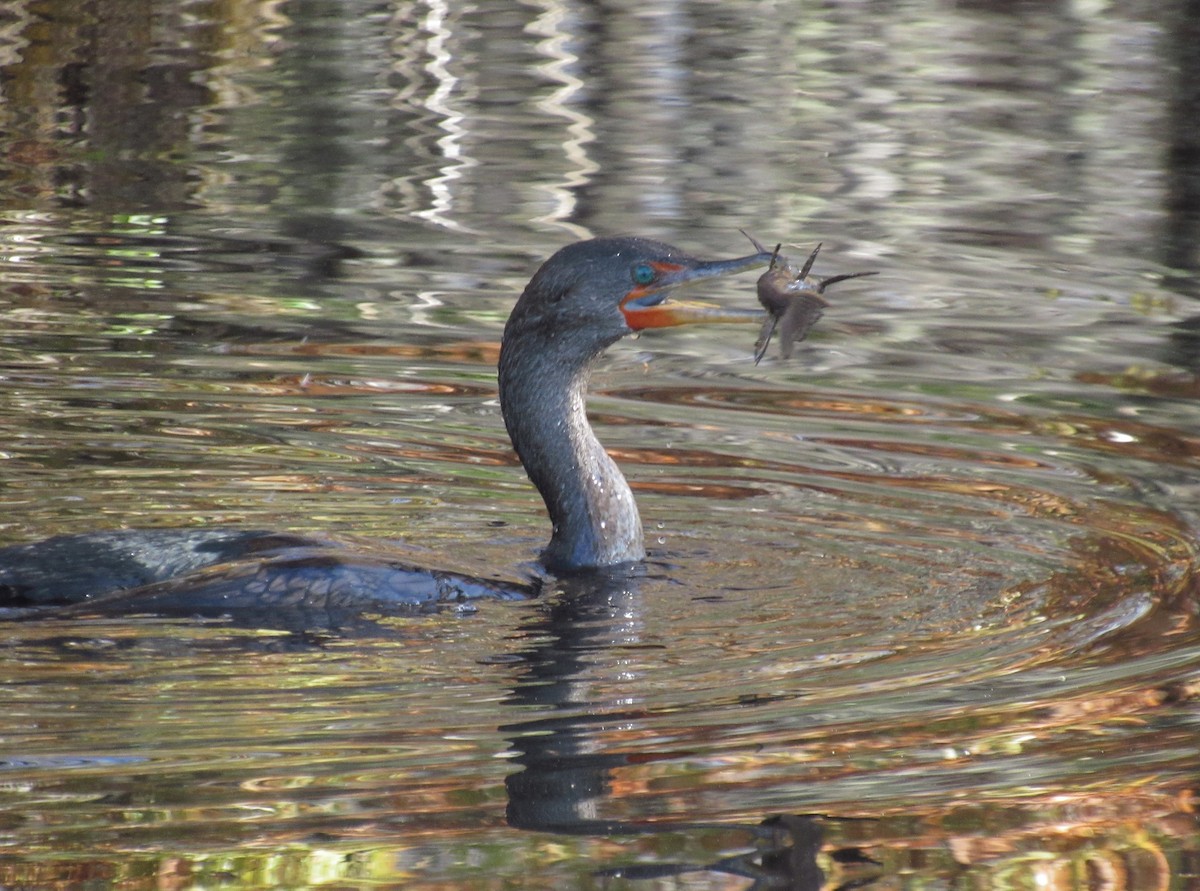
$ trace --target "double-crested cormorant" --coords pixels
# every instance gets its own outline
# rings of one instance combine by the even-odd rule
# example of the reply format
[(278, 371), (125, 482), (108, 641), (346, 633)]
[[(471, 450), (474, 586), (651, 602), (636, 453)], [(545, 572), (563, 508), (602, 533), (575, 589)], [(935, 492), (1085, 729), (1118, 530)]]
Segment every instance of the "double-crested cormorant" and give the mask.
[[(604, 349), (624, 336), (642, 329), (700, 323), (761, 321), (761, 312), (665, 301), (673, 288), (767, 264), (772, 256), (765, 252), (730, 260), (702, 261), (664, 243), (633, 236), (588, 239), (562, 248), (540, 267), (515, 305), (505, 328), (499, 363), (499, 395), (504, 421), (517, 454), (545, 502), (554, 530), (541, 562), (552, 572), (563, 573), (635, 563), (645, 557), (641, 523), (633, 495), (621, 471), (600, 445), (586, 417), (585, 398), (590, 369)], [(57, 603), (83, 603), (89, 608), (208, 611), (302, 606), (311, 609), (415, 605), (485, 596), (525, 595), (527, 591), (467, 576), (427, 571), (376, 556), (358, 556), (318, 539), (241, 530), (217, 529), (106, 532), (67, 536), (0, 549), (0, 605), (22, 611)]]
[(633, 495), (622, 473), (598, 441), (585, 416), (585, 393), (591, 366), (606, 347), (633, 331), (684, 324), (760, 320), (760, 313), (664, 301), (669, 289), (700, 280), (744, 270), (770, 261), (768, 252), (732, 260), (699, 261), (668, 245), (644, 238), (596, 238), (562, 248), (537, 271), (515, 306), (506, 325), (499, 363), (499, 388), (502, 411), (512, 443), (532, 482), (543, 496), (553, 527), (551, 542), (542, 555), (543, 564), (555, 571), (600, 567), (641, 560), (645, 556), (640, 519)]

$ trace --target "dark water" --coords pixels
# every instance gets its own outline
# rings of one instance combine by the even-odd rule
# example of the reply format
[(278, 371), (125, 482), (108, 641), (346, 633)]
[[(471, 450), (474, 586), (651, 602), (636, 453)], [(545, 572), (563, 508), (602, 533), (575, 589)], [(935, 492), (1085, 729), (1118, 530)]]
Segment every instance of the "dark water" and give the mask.
[[(592, 419), (636, 488), (653, 554), (643, 579), (551, 587), (539, 598), (306, 634), (216, 620), (69, 619), (0, 625), (0, 886), (27, 888), (387, 887), (424, 888), (1188, 888), (1197, 886), (1200, 644), (1197, 614), (1199, 134), (1195, 4), (938, 3), (506, 4), (13, 2), (0, 11), (0, 534), (3, 544), (86, 530), (223, 524), (335, 535), (364, 547), (523, 578), (548, 532), (539, 501), (511, 455), (495, 401), (494, 363), (504, 318), (532, 269), (560, 244), (589, 234), (646, 233), (712, 256), (745, 253), (740, 226), (767, 242), (825, 243), (817, 272), (881, 271), (834, 289), (825, 319), (792, 359), (753, 365), (751, 329), (660, 332), (614, 348), (594, 378)], [(751, 275), (710, 293), (728, 304), (753, 305)]]

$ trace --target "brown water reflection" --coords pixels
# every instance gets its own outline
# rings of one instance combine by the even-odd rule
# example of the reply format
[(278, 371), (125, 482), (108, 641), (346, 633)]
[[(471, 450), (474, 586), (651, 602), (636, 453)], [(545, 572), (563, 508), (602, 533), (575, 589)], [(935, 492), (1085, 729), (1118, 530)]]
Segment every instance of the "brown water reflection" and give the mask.
[[(1200, 870), (1195, 813), (1199, 743), (1197, 297), (1194, 4), (937, 3), (589, 4), (239, 2), (210, 6), (155, 0), (18, 2), (0, 12), (0, 544), (107, 528), (225, 526), (332, 535), (353, 553), (413, 555), (523, 577), (547, 532), (539, 503), (512, 458), (494, 400), (496, 346), (511, 301), (541, 257), (578, 235), (636, 232), (720, 254), (749, 232), (823, 248), (832, 265), (883, 273), (833, 295), (824, 319), (790, 362), (752, 363), (752, 335), (675, 332), (622, 345), (598, 368), (592, 417), (639, 492), (652, 556), (643, 577), (553, 586), (534, 601), (482, 603), (447, 614), (374, 616), (347, 628), (114, 616), (0, 625), (0, 884), (24, 887), (886, 887), (1190, 888)], [(711, 295), (753, 306), (752, 278)]]

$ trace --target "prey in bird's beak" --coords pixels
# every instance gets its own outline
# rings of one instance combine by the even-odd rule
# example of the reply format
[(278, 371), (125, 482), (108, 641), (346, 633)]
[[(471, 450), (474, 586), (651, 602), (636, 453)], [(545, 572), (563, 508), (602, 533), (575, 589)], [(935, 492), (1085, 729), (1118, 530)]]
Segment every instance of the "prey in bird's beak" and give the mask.
[[(809, 274), (821, 248), (818, 243), (798, 271), (779, 252), (782, 245), (778, 243), (770, 256), (770, 267), (757, 281), (757, 292), (759, 301), (769, 314), (757, 339), (754, 359), (756, 366), (765, 354), (777, 326), (781, 332), (781, 354), (783, 358), (790, 358), (795, 343), (802, 341), (820, 318), (828, 304), (823, 295), (829, 285), (845, 280), (878, 274), (872, 271), (837, 275), (821, 278)], [(765, 249), (759, 242), (747, 233), (743, 232), (762, 254)]]
[(772, 255), (760, 248), (755, 255), (728, 260), (708, 261), (682, 259), (678, 262), (648, 261), (635, 266), (632, 273), (634, 287), (620, 300), (620, 309), (629, 328), (633, 331), (690, 324), (707, 324), (760, 321), (762, 313), (756, 310), (729, 308), (700, 303), (676, 301), (665, 302), (671, 290), (713, 278), (737, 273), (770, 262)]

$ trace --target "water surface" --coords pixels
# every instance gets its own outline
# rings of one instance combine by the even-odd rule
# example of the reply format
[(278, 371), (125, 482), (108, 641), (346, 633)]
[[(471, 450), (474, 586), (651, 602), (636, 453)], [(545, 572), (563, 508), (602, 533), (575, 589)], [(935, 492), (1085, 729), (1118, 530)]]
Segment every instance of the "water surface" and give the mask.
[[(99, 529), (224, 525), (336, 536), (355, 548), (525, 579), (548, 533), (540, 501), (511, 455), (496, 402), (494, 366), (504, 318), (541, 259), (577, 236), (639, 232), (712, 256), (743, 255), (742, 227), (767, 242), (825, 243), (816, 272), (880, 271), (833, 289), (827, 316), (792, 359), (752, 362), (752, 328), (652, 333), (612, 349), (593, 378), (592, 421), (636, 488), (652, 555), (641, 577), (549, 583), (539, 598), (311, 629), (147, 615), (3, 624), (0, 751), (0, 884), (22, 887), (809, 887), (825, 885), (1184, 888), (1195, 884), (1200, 635), (1197, 628), (1196, 182), (1193, 24), (1173, 5), (891, 3), (663, 5), (241, 3), (217, 7), (131, 1), (107, 5), (14, 3), (3, 13), (0, 214), (0, 531), (4, 544)], [(723, 303), (752, 306), (752, 274), (708, 291)]]

